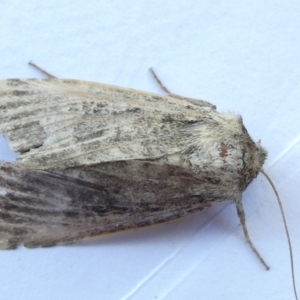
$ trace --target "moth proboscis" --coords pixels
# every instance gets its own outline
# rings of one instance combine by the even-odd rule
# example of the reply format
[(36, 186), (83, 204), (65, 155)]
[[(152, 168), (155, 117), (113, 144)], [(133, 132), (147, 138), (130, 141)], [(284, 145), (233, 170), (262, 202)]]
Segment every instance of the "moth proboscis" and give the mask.
[[(206, 101), (182, 97), (172, 93), (162, 84), (152, 69), (150, 70), (161, 87), (168, 95), (164, 96), (120, 87), (85, 81), (58, 79), (31, 63), (50, 78), (43, 79), (9, 79), (0, 81), (0, 132), (7, 136), (12, 150), (20, 153), (17, 164), (3, 163), (0, 169), (0, 186), (6, 193), (0, 196), (0, 249), (13, 249), (21, 244), (30, 248), (72, 243), (114, 232), (166, 222), (207, 208), (222, 201), (231, 201), (235, 203), (247, 242), (265, 267), (270, 269), (251, 242), (246, 226), (241, 194), (261, 171), (270, 182), (280, 203), (278, 193), (267, 174), (262, 169), (268, 152), (259, 144), (252, 141), (239, 115), (218, 113), (214, 105)], [(290, 249), (294, 290), (297, 299), (291, 244), (282, 208), (280, 204)]]

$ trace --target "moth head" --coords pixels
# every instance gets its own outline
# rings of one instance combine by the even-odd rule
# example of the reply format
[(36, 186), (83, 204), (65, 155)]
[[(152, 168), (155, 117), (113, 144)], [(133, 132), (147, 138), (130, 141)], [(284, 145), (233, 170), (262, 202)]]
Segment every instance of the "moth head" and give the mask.
[(263, 147), (261, 145), (261, 140), (259, 140), (256, 142), (256, 146), (258, 155), (258, 159), (260, 167), (262, 167), (266, 159), (268, 154), (267, 150)]
[(240, 116), (239, 115), (239, 120), (241, 128), (243, 135), (243, 141), (245, 145), (245, 150), (246, 148), (249, 153), (252, 153), (252, 160), (251, 164), (253, 164), (253, 168), (256, 174), (256, 175), (260, 172), (265, 161), (267, 157), (268, 152), (265, 148), (261, 146), (261, 140), (259, 140), (255, 143), (251, 138), (248, 132), (243, 123), (242, 117)]
[(243, 178), (241, 186), (241, 190), (245, 190), (249, 184), (262, 170), (262, 168), (267, 157), (267, 151), (261, 144), (260, 140), (255, 143), (250, 136), (246, 129), (244, 125), (241, 117), (239, 117), (240, 128), (241, 130), (240, 140), (241, 150), (243, 154)]

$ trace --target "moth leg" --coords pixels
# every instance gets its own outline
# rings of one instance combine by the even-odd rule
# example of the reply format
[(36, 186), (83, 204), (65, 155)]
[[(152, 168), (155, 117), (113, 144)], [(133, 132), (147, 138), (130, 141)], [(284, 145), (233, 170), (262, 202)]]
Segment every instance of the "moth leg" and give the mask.
[(57, 77), (48, 72), (41, 68), (31, 61), (30, 60), (28, 64), (30, 65), (41, 72), (42, 73), (49, 77), (50, 78), (57, 78)]
[(266, 263), (257, 250), (251, 240), (246, 226), (246, 221), (244, 209), (240, 198), (237, 202), (236, 200), (236, 207), (238, 216), (242, 225), (245, 237), (247, 242), (260, 261), (264, 266), (268, 271), (270, 268)]
[(161, 88), (171, 97), (182, 100), (185, 100), (195, 105), (202, 107), (209, 107), (213, 109), (214, 111), (216, 108), (217, 107), (209, 102), (203, 100), (190, 98), (181, 96), (173, 93), (168, 90), (158, 77), (154, 71), (153, 68), (149, 68), (150, 71)]

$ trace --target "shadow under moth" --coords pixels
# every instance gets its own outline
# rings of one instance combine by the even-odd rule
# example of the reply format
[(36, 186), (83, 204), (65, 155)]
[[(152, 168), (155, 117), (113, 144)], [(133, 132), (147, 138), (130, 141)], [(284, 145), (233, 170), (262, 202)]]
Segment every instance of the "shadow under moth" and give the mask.
[(0, 133), (5, 134), (13, 151), (21, 153), (16, 164), (2, 163), (0, 171), (0, 188), (6, 192), (0, 195), (0, 249), (13, 249), (21, 244), (30, 248), (72, 243), (114, 232), (161, 223), (203, 210), (219, 202), (231, 201), (235, 203), (247, 241), (262, 263), (268, 268), (250, 240), (245, 223), (245, 218), (242, 202), (242, 193), (262, 169), (268, 152), (259, 144), (252, 141), (239, 115), (219, 113), (212, 104), (204, 101), (181, 97), (170, 93), (151, 70), (155, 78), (169, 96), (163, 96), (99, 83), (52, 78), (40, 79), (9, 79), (0, 81)]

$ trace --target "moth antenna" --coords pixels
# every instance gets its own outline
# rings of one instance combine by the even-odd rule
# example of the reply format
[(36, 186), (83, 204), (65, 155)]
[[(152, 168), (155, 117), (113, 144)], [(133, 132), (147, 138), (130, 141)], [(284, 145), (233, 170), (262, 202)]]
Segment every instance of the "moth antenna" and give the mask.
[(195, 105), (202, 107), (209, 107), (214, 110), (216, 110), (216, 106), (208, 102), (203, 100), (190, 98), (181, 96), (173, 93), (169, 91), (158, 77), (154, 71), (153, 68), (150, 68), (149, 70), (152, 74), (154, 77), (156, 81), (162, 89), (163, 90), (167, 93), (169, 97), (171, 97), (182, 100), (185, 100)]
[(50, 73), (41, 68), (31, 61), (29, 61), (28, 64), (30, 65), (41, 72), (42, 73), (49, 77), (50, 78), (58, 78), (56, 77)]
[(283, 220), (287, 238), (288, 242), (290, 256), (291, 268), (292, 277), (294, 293), (295, 294), (295, 298), (298, 300), (298, 296), (297, 292), (295, 279), (294, 262), (293, 257), (292, 246), (290, 237), (288, 229), (287, 223), (284, 212), (282, 203), (281, 201), (278, 193), (273, 182), (267, 173), (262, 169), (261, 172), (266, 178), (269, 182), (276, 196), (280, 209)]

